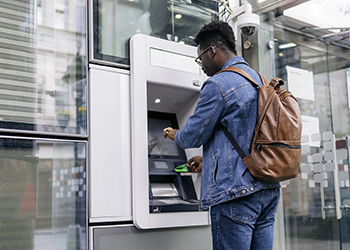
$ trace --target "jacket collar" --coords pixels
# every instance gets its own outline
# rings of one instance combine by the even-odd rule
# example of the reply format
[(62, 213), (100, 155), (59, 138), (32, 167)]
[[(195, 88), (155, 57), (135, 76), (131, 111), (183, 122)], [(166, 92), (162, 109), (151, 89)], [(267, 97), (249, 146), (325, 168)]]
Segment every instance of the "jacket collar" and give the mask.
[(244, 64), (248, 66), (249, 66), (247, 62), (242, 58), (244, 57), (236, 56), (232, 58), (227, 61), (222, 68), (223, 69), (227, 68), (227, 67), (236, 65), (237, 64)]

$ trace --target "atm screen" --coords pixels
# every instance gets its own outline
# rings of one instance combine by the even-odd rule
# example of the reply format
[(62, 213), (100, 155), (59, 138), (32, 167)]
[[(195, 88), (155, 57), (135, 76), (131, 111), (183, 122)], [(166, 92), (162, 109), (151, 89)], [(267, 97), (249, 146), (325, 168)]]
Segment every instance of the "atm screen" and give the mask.
[(155, 112), (149, 111), (148, 114), (148, 152), (149, 156), (162, 157), (160, 156), (179, 158), (183, 158), (184, 154), (181, 148), (179, 148), (175, 141), (168, 138), (164, 138), (163, 129), (167, 127), (171, 127), (177, 129), (178, 127), (176, 118), (175, 114)]

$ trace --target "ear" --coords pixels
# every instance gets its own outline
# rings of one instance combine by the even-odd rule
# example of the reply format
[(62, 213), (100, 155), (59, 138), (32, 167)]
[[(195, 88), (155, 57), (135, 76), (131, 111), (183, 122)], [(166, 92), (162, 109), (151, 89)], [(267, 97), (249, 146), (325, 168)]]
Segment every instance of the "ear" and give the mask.
[(217, 52), (216, 48), (214, 47), (216, 46), (211, 46), (209, 50), (209, 53), (212, 58), (214, 58)]

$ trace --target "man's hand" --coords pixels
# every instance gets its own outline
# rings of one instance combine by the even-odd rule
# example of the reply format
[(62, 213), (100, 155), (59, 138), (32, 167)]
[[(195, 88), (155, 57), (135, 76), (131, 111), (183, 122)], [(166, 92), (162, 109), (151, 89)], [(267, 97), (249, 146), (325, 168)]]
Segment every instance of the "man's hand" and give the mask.
[(202, 156), (195, 156), (191, 158), (186, 164), (186, 166), (190, 172), (194, 173), (198, 173), (201, 172), (202, 168)]
[(170, 139), (175, 140), (175, 136), (178, 130), (176, 129), (170, 128), (172, 127), (168, 127), (163, 130), (164, 134), (165, 139), (166, 138), (169, 137)]

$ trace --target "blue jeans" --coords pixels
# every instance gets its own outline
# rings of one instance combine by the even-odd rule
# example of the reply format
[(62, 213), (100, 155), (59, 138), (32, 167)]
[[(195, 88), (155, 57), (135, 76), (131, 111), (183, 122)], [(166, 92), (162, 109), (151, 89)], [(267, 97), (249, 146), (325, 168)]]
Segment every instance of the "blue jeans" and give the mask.
[(271, 250), (273, 247), (273, 233), (275, 217), (279, 201), (280, 193), (279, 188), (271, 188), (269, 189), (263, 189), (255, 193), (221, 204), (211, 207), (211, 223), (213, 246), (213, 250)]

